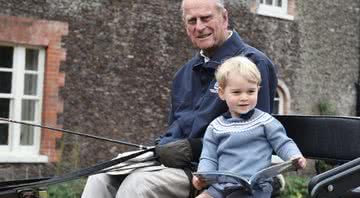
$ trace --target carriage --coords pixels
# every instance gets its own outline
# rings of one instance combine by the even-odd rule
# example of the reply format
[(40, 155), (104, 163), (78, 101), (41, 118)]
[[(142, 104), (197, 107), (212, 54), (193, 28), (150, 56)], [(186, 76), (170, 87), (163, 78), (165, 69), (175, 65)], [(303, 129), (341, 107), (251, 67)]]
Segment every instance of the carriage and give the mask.
[[(311, 159), (331, 161), (340, 165), (336, 167), (312, 177), (308, 185), (308, 196), (314, 198), (347, 198), (360, 197), (360, 179), (360, 117), (342, 116), (316, 116), (294, 115), (274, 115), (285, 126), (288, 136), (295, 141), (305, 157)], [(155, 147), (148, 147), (116, 141), (118, 143), (126, 144), (139, 147), (139, 150), (128, 155), (108, 161), (86, 168), (60, 176), (56, 176), (51, 178), (42, 178), (22, 180), (0, 182), (0, 198), (46, 198), (47, 194), (46, 190), (47, 186), (76, 179), (98, 173), (111, 166), (127, 161), (144, 153), (153, 151)], [(48, 127), (46, 128), (88, 137), (94, 136)], [(11, 122), (17, 121), (5, 120)], [(27, 123), (18, 123), (22, 125)], [(38, 125), (34, 125), (40, 127), (45, 127)], [(107, 138), (101, 138), (107, 140)]]

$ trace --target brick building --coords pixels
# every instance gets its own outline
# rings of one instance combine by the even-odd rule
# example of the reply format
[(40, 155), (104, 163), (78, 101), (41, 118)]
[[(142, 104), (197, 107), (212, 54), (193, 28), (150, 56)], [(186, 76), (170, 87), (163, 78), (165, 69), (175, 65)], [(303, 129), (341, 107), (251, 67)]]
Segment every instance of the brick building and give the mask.
[[(172, 77), (177, 69), (196, 52), (186, 37), (179, 12), (180, 0), (134, 0), (130, 1), (108, 0), (83, 1), (79, 0), (46, 1), (40, 0), (23, 1), (17, 0), (0, 0), (0, 117), (4, 117), (92, 134), (136, 143), (149, 144), (164, 131), (166, 127), (170, 86)], [(320, 114), (319, 104), (328, 104), (332, 111), (339, 115), (356, 115), (357, 93), (356, 85), (359, 81), (360, 56), (359, 25), (360, 4), (358, 0), (350, 0), (345, 3), (335, 0), (325, 1), (317, 0), (311, 1), (289, 0), (276, 1), (250, 0), (228, 0), (227, 5), (233, 25), (245, 41), (263, 51), (271, 58), (278, 67), (279, 82), (277, 104), (277, 113), (288, 114)], [(28, 127), (0, 122), (0, 179), (16, 179), (51, 175), (57, 170), (78, 168), (111, 158), (119, 152), (130, 149), (124, 146)]]

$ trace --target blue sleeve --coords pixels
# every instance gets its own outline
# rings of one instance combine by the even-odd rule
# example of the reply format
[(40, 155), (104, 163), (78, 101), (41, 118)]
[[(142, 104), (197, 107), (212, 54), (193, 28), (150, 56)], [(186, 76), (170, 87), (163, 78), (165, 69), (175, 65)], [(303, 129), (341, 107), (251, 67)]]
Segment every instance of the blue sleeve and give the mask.
[(265, 131), (267, 138), (267, 139), (272, 146), (275, 152), (280, 158), (284, 160), (288, 160), (293, 156), (301, 154), (301, 153), (299, 149), (293, 140), (287, 136), (286, 131), (282, 124), (277, 120), (274, 117), (274, 120), (266, 125)]

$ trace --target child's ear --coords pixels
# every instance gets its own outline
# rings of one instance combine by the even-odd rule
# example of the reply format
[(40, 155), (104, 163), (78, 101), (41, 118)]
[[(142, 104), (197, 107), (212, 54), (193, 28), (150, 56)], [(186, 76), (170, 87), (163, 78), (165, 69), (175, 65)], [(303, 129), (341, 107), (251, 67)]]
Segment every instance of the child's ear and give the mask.
[(225, 100), (224, 95), (224, 89), (221, 87), (219, 87), (218, 90), (218, 94), (221, 100)]

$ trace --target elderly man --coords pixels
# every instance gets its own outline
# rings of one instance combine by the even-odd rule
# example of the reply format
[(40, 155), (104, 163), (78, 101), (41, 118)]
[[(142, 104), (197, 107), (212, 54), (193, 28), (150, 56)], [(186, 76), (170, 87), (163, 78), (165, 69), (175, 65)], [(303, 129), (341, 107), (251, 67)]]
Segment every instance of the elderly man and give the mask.
[[(223, 0), (182, 0), (182, 7), (183, 19), (187, 34), (193, 44), (199, 49), (199, 53), (193, 57), (179, 69), (173, 81), (171, 97), (172, 102), (168, 129), (164, 135), (159, 138), (157, 149), (160, 160), (167, 168), (154, 171), (136, 171), (127, 176), (112, 176), (108, 174), (100, 174), (89, 177), (82, 196), (84, 198), (92, 197), (97, 198), (101, 197), (132, 198), (145, 197), (149, 198), (158, 197), (187, 198), (192, 194), (191, 175), (185, 166), (191, 161), (197, 161), (201, 150), (201, 140), (208, 125), (211, 121), (228, 110), (226, 105), (217, 95), (218, 86), (214, 77), (214, 73), (217, 68), (225, 59), (238, 55), (246, 56), (255, 63), (260, 71), (262, 80), (257, 107), (266, 112), (271, 112), (273, 100), (277, 84), (277, 80), (274, 65), (263, 53), (243, 42), (237, 32), (228, 29), (228, 13), (224, 6)], [(185, 156), (184, 160), (177, 161), (171, 157)]]

